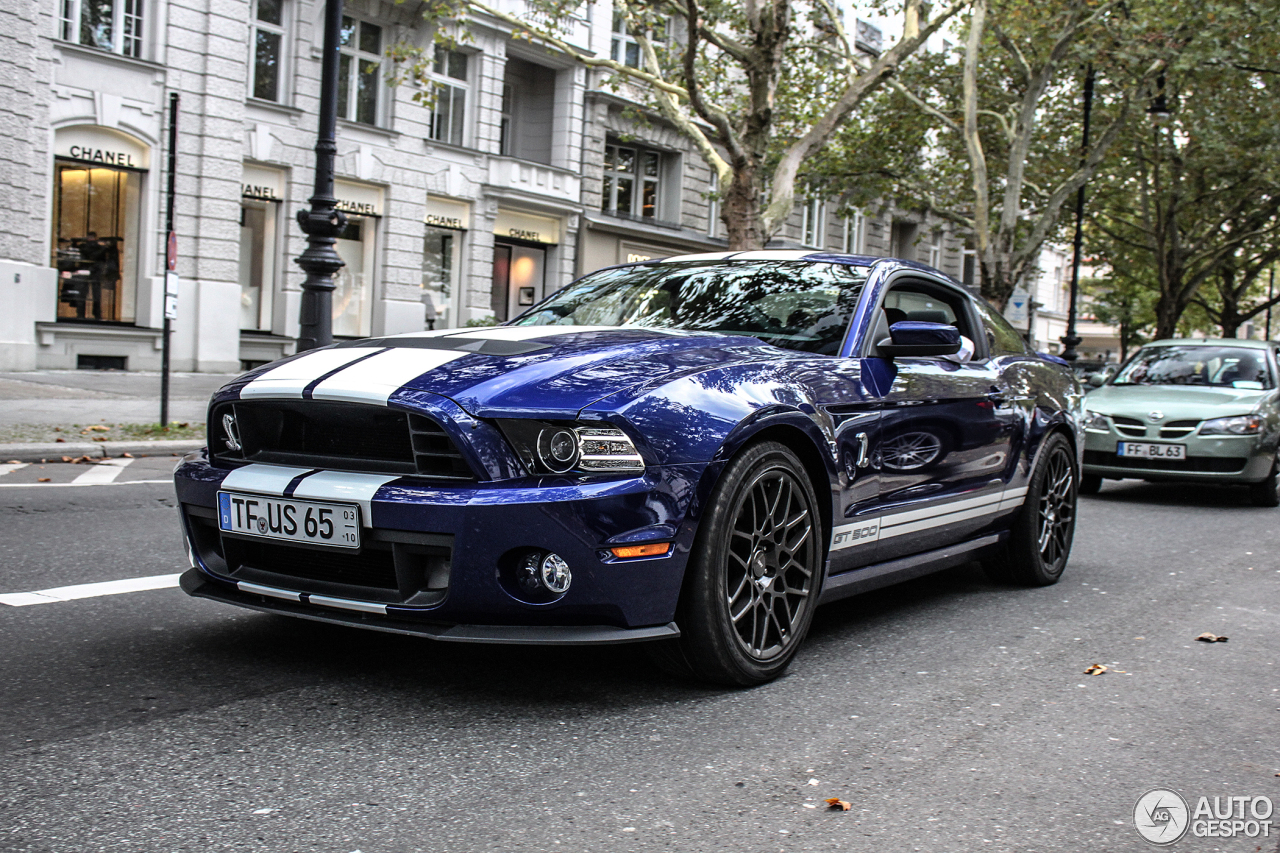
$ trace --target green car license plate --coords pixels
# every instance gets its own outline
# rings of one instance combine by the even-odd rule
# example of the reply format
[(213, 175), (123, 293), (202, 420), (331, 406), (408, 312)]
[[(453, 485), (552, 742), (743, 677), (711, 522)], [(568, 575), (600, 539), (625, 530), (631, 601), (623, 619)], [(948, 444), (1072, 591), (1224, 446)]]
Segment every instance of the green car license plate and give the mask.
[(1157, 460), (1181, 460), (1186, 458), (1186, 449), (1185, 445), (1129, 442), (1119, 442), (1117, 448), (1117, 455), (1129, 458), (1141, 458)]

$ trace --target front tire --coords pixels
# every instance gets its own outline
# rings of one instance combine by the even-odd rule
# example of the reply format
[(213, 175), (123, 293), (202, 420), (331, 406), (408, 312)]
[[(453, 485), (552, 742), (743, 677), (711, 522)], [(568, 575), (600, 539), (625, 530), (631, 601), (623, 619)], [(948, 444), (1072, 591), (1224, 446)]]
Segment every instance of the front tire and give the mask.
[(1030, 480), (1025, 502), (1014, 521), (1009, 539), (998, 553), (984, 561), (984, 568), (994, 580), (1028, 586), (1044, 586), (1056, 583), (1065, 569), (1073, 539), (1078, 495), (1076, 457), (1069, 442), (1058, 432), (1048, 436)]
[(768, 441), (748, 446), (732, 460), (717, 484), (698, 532), (677, 614), (682, 637), (653, 651), (659, 665), (710, 682), (732, 686), (752, 686), (777, 678), (791, 662), (807, 633), (820, 589), (824, 550), (823, 529), (815, 492), (798, 457), (784, 445)]
[(1263, 507), (1275, 507), (1280, 506), (1280, 495), (1277, 471), (1277, 463), (1273, 462), (1271, 471), (1267, 478), (1260, 482), (1249, 486), (1250, 501), (1256, 506)]

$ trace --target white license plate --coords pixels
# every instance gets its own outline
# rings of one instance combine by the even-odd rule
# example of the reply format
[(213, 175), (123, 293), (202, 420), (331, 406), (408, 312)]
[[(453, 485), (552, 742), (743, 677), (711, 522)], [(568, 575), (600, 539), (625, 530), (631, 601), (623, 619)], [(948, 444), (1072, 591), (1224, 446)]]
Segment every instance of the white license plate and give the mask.
[(1117, 454), (1123, 457), (1165, 460), (1181, 460), (1186, 458), (1186, 450), (1185, 445), (1124, 442), (1118, 442)]
[(360, 518), (358, 505), (316, 502), (238, 493), (218, 492), (219, 526), (225, 532), (289, 541), (349, 548), (360, 548)]

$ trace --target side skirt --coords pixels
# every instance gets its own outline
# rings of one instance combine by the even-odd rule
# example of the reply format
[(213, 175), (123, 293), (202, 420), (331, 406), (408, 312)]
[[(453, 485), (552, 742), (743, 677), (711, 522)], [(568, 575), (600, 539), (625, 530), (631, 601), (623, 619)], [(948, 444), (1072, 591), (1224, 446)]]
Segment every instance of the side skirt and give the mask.
[(852, 570), (827, 578), (819, 600), (819, 605), (834, 601), (919, 577), (969, 562), (1007, 539), (1009, 534), (1006, 530), (942, 548)]

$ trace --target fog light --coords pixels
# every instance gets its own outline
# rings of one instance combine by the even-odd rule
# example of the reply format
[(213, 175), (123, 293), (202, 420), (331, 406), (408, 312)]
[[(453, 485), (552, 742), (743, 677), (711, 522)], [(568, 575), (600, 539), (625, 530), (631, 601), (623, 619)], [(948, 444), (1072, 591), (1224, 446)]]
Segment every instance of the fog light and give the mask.
[(556, 594), (562, 594), (568, 590), (572, 580), (571, 572), (567, 563), (558, 555), (551, 553), (542, 560), (541, 565), (540, 578), (543, 586), (549, 591)]

